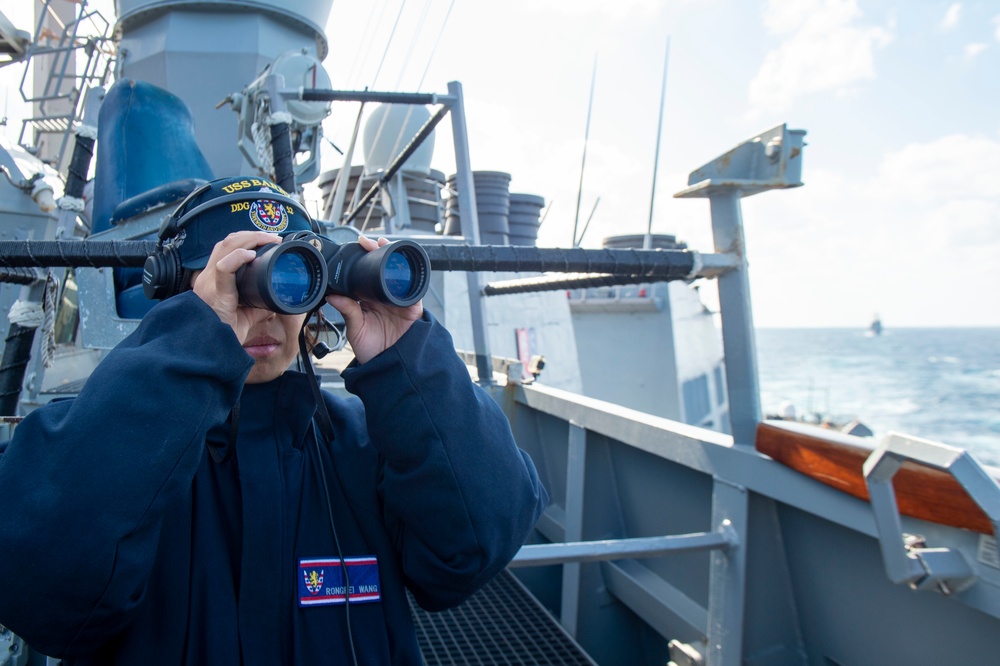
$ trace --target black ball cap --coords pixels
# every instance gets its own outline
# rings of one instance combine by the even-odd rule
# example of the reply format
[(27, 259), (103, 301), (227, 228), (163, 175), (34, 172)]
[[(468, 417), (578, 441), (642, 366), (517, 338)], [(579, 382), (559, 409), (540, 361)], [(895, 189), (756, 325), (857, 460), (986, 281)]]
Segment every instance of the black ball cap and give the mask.
[(194, 191), (165, 222), (159, 236), (164, 239), (184, 233), (183, 241), (177, 247), (182, 267), (191, 270), (204, 268), (215, 245), (229, 234), (238, 231), (262, 231), (278, 234), (295, 231), (315, 231), (315, 225), (303, 206), (272, 181), (258, 177), (241, 176), (215, 180)]

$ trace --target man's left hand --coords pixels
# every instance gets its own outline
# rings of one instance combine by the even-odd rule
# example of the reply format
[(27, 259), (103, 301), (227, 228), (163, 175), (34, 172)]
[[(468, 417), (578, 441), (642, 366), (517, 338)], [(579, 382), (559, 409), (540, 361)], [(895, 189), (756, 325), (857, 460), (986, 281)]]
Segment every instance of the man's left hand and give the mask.
[[(376, 301), (356, 301), (347, 296), (331, 295), (325, 300), (343, 315), (347, 328), (347, 338), (359, 363), (367, 362), (395, 343), (423, 314), (422, 301), (408, 307), (399, 307)], [(377, 242), (364, 236), (359, 236), (358, 242), (365, 249), (370, 252), (391, 242), (384, 238), (379, 238)]]

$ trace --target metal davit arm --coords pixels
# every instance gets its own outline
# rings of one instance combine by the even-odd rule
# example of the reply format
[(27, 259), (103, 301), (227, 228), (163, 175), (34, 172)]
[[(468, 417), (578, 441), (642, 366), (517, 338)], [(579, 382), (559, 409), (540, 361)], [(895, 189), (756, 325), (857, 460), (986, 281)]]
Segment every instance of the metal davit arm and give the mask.
[(720, 277), (718, 286), (732, 430), (736, 445), (753, 446), (757, 426), (762, 417), (759, 393), (754, 326), (751, 307), (746, 246), (741, 207), (743, 197), (774, 189), (785, 189), (801, 186), (801, 160), (805, 131), (787, 129), (786, 125), (780, 125), (749, 140), (691, 173), (688, 188), (674, 195), (678, 198), (708, 198), (711, 206), (712, 228), (716, 253), (732, 255), (738, 268)]
[[(742, 197), (770, 190), (801, 186), (801, 156), (805, 132), (780, 125), (749, 140), (691, 173), (688, 188), (676, 194), (677, 198), (709, 198), (715, 251), (733, 256), (738, 268), (720, 276), (718, 286), (731, 425), (735, 447), (752, 448), (757, 427), (762, 419), (753, 322), (741, 205)], [(730, 523), (741, 545), (724, 552), (712, 552), (709, 592), (708, 662), (711, 666), (742, 664), (749, 493), (747, 489), (714, 476), (712, 524)]]

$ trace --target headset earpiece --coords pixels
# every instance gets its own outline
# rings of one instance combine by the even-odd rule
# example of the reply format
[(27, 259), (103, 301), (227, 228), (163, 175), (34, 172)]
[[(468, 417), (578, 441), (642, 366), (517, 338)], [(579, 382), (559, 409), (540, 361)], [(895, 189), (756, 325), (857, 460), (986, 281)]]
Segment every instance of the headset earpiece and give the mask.
[(164, 219), (158, 232), (159, 244), (157, 252), (146, 259), (142, 278), (143, 290), (146, 297), (152, 300), (162, 300), (178, 294), (183, 287), (184, 272), (179, 254), (174, 248), (165, 246), (164, 242), (179, 235), (183, 226), (181, 222), (191, 202), (212, 188), (210, 183), (204, 183), (188, 194), (171, 214)]
[(162, 300), (180, 293), (183, 286), (184, 271), (179, 254), (173, 248), (164, 248), (149, 257), (145, 261), (142, 279), (144, 295), (151, 300)]

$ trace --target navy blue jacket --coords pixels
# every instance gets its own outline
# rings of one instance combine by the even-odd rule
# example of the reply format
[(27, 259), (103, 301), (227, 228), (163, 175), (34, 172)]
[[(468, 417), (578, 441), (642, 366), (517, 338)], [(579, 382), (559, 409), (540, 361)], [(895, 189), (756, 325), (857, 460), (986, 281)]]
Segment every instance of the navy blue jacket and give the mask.
[[(159, 304), (94, 372), (77, 398), (36, 409), (20, 424), (0, 460), (0, 620), (41, 653), (64, 657), (67, 664), (350, 664), (352, 642), (359, 664), (418, 664), (420, 659), (404, 587), (429, 611), (458, 605), (509, 562), (548, 501), (531, 460), (516, 447), (505, 417), (488, 395), (471, 381), (444, 328), (426, 314), (395, 345), (367, 363), (344, 370), (345, 386), (361, 400), (324, 395), (334, 422), (335, 440), (315, 447), (314, 400), (306, 375), (290, 371), (268, 384), (243, 386), (252, 362), (232, 332), (190, 291)], [(229, 446), (230, 411), (240, 401), (236, 446)], [(353, 595), (344, 604), (341, 555), (346, 559)]]

